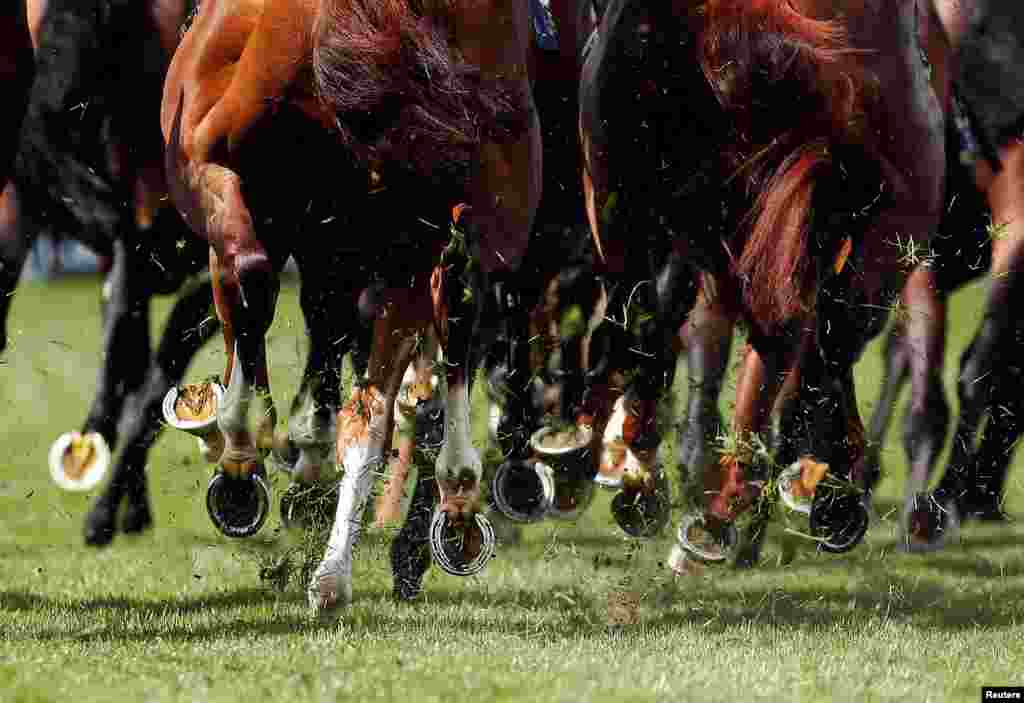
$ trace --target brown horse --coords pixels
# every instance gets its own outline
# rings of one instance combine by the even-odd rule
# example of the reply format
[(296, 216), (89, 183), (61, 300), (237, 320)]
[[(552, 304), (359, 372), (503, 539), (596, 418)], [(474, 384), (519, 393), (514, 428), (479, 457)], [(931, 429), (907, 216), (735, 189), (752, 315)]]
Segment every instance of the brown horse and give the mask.
[[(287, 255), (339, 246), (350, 250), (352, 279), (378, 274), (392, 281), (393, 310), (386, 333), (379, 332), (359, 402), (339, 414), (339, 462), (347, 468), (328, 552), (310, 584), (311, 605), (328, 611), (351, 597), (351, 552), (373, 471), (390, 440), (391, 416), (401, 377), (414, 350), (415, 331), (433, 320), (447, 361), (445, 440), (435, 467), (441, 506), (432, 535), (435, 558), (453, 565), (446, 539), (452, 532), (479, 537), (486, 527), (478, 514), (481, 462), (469, 439), (467, 357), (484, 276), (494, 279), (517, 269), (524, 251), (539, 193), (539, 134), (527, 83), (526, 51), (529, 34), (525, 5), (511, 0), (412, 2), (404, 0), (236, 0), (204, 4), (174, 57), (165, 87), (162, 121), (173, 200), (194, 230), (209, 242), (216, 285), (215, 303), (226, 333), (228, 390), (218, 420), (226, 444), (219, 468), (242, 487), (264, 471), (247, 416), (255, 391), (270, 392), (263, 341), (274, 311), (278, 271)], [(469, 203), (452, 241), (445, 225), (453, 204)], [(387, 231), (384, 237), (350, 236), (370, 229)]]
[[(744, 313), (756, 355), (749, 359), (733, 425), (736, 446), (721, 467), (705, 476), (706, 506), (700, 519), (716, 533), (720, 546), (728, 546), (730, 525), (760, 494), (760, 461), (751, 446), (765, 424), (789, 369), (795, 369), (790, 431), (800, 430), (802, 451), (827, 462), (835, 478), (859, 480), (864, 444), (854, 400), (851, 368), (862, 347), (886, 319), (881, 312), (908, 274), (896, 241), (927, 243), (938, 220), (943, 184), (942, 118), (918, 51), (916, 2), (789, 2), (735, 1), (653, 4), (623, 0), (609, 4), (583, 75), (581, 126), (588, 175), (584, 182), (591, 225), (611, 280), (619, 279), (612, 310), (633, 308), (633, 348), (644, 358), (628, 398), (635, 418), (634, 451), (646, 454), (648, 472), (659, 473), (654, 406), (672, 361), (667, 340), (693, 305), (693, 285), (633, 285), (651, 275), (636, 233), (642, 233), (648, 250), (672, 250), (693, 268), (714, 276), (724, 304)], [(866, 530), (866, 514), (853, 492), (816, 491), (811, 518), (827, 549), (852, 549)]]

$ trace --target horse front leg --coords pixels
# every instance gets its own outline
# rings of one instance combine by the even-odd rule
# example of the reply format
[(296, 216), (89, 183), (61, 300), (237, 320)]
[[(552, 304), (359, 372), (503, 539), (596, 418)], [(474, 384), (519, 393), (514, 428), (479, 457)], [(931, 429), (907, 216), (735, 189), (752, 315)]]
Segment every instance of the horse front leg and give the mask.
[(470, 268), (469, 256), (449, 255), (447, 250), (442, 265), (435, 269), (432, 281), (435, 323), (442, 349), (445, 378), (445, 419), (443, 443), (436, 460), (434, 473), (440, 501), (430, 527), (430, 546), (435, 561), (449, 574), (462, 576), (472, 575), (482, 570), (493, 553), (495, 542), (493, 528), (481, 512), (483, 464), (480, 455), (472, 443), (470, 393), (471, 351), (484, 284), (479, 269)]
[(353, 550), (361, 532), (363, 515), (375, 477), (384, 473), (385, 459), (392, 440), (395, 403), (403, 374), (409, 363), (422, 329), (418, 320), (429, 319), (429, 313), (422, 312), (423, 300), (417, 295), (421, 288), (389, 290), (389, 296), (374, 326), (373, 339), (366, 377), (356, 385), (349, 400), (339, 412), (337, 423), (337, 462), (345, 470), (338, 491), (338, 505), (324, 556), (314, 573), (308, 589), (309, 603), (314, 612), (328, 616), (352, 600), (352, 564)]
[[(51, 476), (62, 487), (75, 490), (87, 489), (104, 476), (109, 466), (112, 449), (117, 444), (118, 424), (127, 396), (136, 392), (145, 380), (150, 358), (149, 306), (151, 293), (133, 246), (123, 235), (114, 240), (114, 264), (103, 290), (106, 299), (103, 323), (103, 346), (94, 399), (81, 430), (62, 434), (52, 445), (49, 455)], [(112, 533), (104, 538), (109, 542)]]
[(1018, 348), (1015, 338), (1019, 331), (1014, 312), (1014, 301), (1020, 300), (1024, 246), (1024, 200), (1021, 195), (1024, 178), (1024, 145), (1014, 143), (1004, 146), (1000, 153), (1004, 169), (992, 176), (987, 191), (997, 236), (992, 237), (991, 282), (981, 325), (962, 359), (958, 389), (960, 412), (950, 463), (936, 490), (935, 497), (943, 505), (953, 504), (971, 513), (975, 502), (984, 513), (992, 511), (992, 487), (975, 475), (977, 434), (982, 417), (1000, 391), (998, 382), (1005, 367), (1012, 365), (1013, 351)]
[(678, 436), (678, 450), (680, 477), (684, 484), (695, 477), (703, 476), (716, 453), (712, 449), (716, 440), (726, 428), (718, 407), (718, 401), (726, 371), (732, 345), (734, 318), (705, 286), (700, 291), (697, 304), (681, 331), (682, 342), (685, 349), (689, 390), (687, 414)]
[[(926, 268), (918, 268), (910, 277), (904, 291), (904, 299), (907, 310), (906, 341), (911, 380), (911, 398), (904, 422), (904, 448), (908, 458), (909, 468), (905, 492), (906, 510), (914, 511), (917, 501), (928, 500), (926, 493), (933, 468), (944, 446), (950, 418), (950, 413), (942, 381), (942, 374), (945, 349), (945, 304), (937, 290), (934, 273)], [(905, 547), (911, 545), (910, 539), (903, 539)]]
[(377, 500), (375, 508), (375, 526), (382, 527), (401, 519), (402, 501), (406, 484), (412, 467), (417, 439), (417, 426), (421, 420), (420, 416), (425, 406), (433, 397), (436, 384), (434, 374), (438, 347), (436, 337), (430, 333), (420, 345), (413, 362), (405, 372), (398, 395), (396, 414), (397, 455), (389, 462), (389, 474), (383, 490)]
[[(739, 537), (734, 524), (739, 517), (758, 502), (766, 477), (758, 449), (765, 445), (763, 436), (767, 429), (773, 409), (789, 373), (808, 344), (804, 333), (794, 340), (787, 336), (777, 340), (755, 334), (747, 348), (737, 386), (734, 416), (729, 443), (717, 464), (711, 464), (699, 479), (704, 494), (700, 511), (684, 516), (669, 561), (670, 568), (679, 575), (690, 573), (694, 563), (720, 563), (726, 561), (736, 548)], [(754, 524), (738, 557), (740, 567), (756, 564), (768, 517), (760, 513), (760, 506), (754, 516)]]

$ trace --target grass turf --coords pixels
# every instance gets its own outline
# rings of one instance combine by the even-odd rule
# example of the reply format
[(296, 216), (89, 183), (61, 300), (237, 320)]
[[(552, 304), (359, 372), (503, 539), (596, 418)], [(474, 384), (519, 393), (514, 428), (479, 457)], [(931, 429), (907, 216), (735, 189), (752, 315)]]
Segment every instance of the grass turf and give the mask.
[[(671, 542), (631, 543), (613, 525), (604, 493), (577, 525), (547, 523), (525, 529), (522, 545), (502, 549), (482, 576), (461, 581), (431, 569), (422, 603), (393, 604), (387, 558), (389, 531), (369, 532), (357, 550), (354, 603), (337, 623), (321, 623), (308, 615), (302, 582), (293, 581), (282, 592), (259, 580), (260, 568), (293, 544), (274, 514), (257, 538), (234, 542), (215, 533), (202, 502), (210, 467), (200, 463), (192, 437), (168, 431), (150, 455), (149, 474), (156, 529), (139, 538), (119, 537), (102, 552), (83, 547), (80, 528), (91, 496), (63, 493), (51, 483), (45, 463), (48, 447), (58, 433), (79, 426), (91, 398), (99, 356), (98, 285), (92, 278), (65, 278), (49, 284), (24, 285), (13, 304), (10, 347), (0, 362), (0, 403), (4, 409), (0, 464), (0, 701), (357, 700), (729, 701), (740, 700), (979, 700), (981, 685), (1024, 685), (1024, 555), (1018, 547), (1024, 528), (966, 528), (962, 544), (926, 557), (894, 554), (895, 506), (903, 484), (904, 464), (898, 417), (884, 454), (887, 476), (881, 488), (881, 518), (864, 544), (848, 556), (817, 556), (808, 545), (788, 567), (779, 563), (777, 546), (770, 543), (764, 566), (751, 573), (712, 569), (683, 581), (670, 578), (662, 564)], [(285, 287), (269, 343), (275, 400), (286, 411), (305, 356), (295, 285)], [(951, 404), (960, 354), (976, 327), (984, 285), (965, 289), (953, 300), (945, 376)], [(863, 415), (870, 415), (880, 373), (877, 341), (857, 369)], [(214, 341), (196, 359), (187, 377), (194, 379), (222, 370), (222, 346)], [(1011, 515), (1024, 507), (1021, 478), (1011, 473), (1007, 507)], [(154, 330), (162, 323), (172, 300), (164, 298), (154, 305)], [(730, 383), (722, 401), (727, 409), (733, 392)], [(484, 410), (478, 392), (475, 417)]]

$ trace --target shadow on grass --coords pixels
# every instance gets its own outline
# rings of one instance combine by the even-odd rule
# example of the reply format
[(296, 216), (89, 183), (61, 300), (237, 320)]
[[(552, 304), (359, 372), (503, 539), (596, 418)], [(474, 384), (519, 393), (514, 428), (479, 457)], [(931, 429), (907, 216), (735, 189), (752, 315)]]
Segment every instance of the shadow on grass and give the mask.
[[(644, 606), (638, 621), (649, 627), (698, 627), (716, 630), (755, 623), (762, 626), (808, 629), (830, 629), (839, 621), (853, 628), (870, 627), (889, 621), (948, 632), (973, 629), (1009, 627), (1021, 623), (1016, 604), (1024, 600), (1024, 583), (998, 582), (995, 589), (967, 593), (917, 576), (892, 573), (881, 567), (856, 574), (856, 584), (825, 588), (811, 584), (752, 583), (736, 579), (679, 581), (664, 576), (633, 587)], [(24, 591), (0, 591), (0, 612), (21, 613), (32, 611), (81, 613), (80, 632), (45, 627), (28, 631), (14, 627), (8, 637), (24, 641), (145, 641), (156, 637), (173, 641), (219, 640), (245, 636), (309, 634), (336, 628), (339, 624), (314, 619), (306, 610), (304, 594), (297, 589), (280, 594), (266, 589), (248, 589), (152, 599), (118, 596), (79, 599), (44, 596)], [(430, 583), (419, 601), (394, 607), (380, 590), (356, 592), (356, 605), (340, 613), (346, 635), (393, 634), (397, 636), (420, 628), (445, 636), (471, 635), (489, 629), (553, 642), (608, 630), (609, 621), (608, 599), (614, 588), (583, 590), (576, 579), (573, 583), (505, 588), (499, 591), (443, 588), (443, 583)], [(237, 611), (269, 603), (286, 606), (270, 614)]]

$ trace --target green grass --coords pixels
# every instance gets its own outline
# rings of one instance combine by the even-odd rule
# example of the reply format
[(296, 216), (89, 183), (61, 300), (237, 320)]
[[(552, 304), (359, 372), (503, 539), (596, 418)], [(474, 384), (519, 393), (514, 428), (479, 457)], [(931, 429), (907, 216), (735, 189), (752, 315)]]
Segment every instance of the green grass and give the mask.
[[(359, 700), (727, 701), (757, 699), (809, 700), (978, 700), (981, 685), (1024, 685), (1024, 556), (1018, 546), (1024, 529), (971, 527), (961, 545), (924, 558), (894, 554), (894, 501), (902, 490), (904, 463), (898, 430), (891, 433), (885, 455), (887, 474), (881, 493), (887, 514), (855, 552), (841, 557), (817, 556), (808, 548), (789, 566), (778, 565), (778, 547), (770, 544), (764, 568), (750, 574), (715, 569), (684, 581), (671, 579), (662, 566), (670, 541), (635, 545), (623, 539), (611, 521), (604, 493), (578, 525), (548, 523), (526, 529), (523, 545), (502, 550), (482, 576), (462, 581), (431, 570), (422, 603), (401, 606), (389, 600), (388, 533), (369, 533), (357, 551), (355, 602), (337, 623), (324, 624), (309, 616), (301, 584), (292, 582), (282, 593), (260, 582), (259, 566), (288, 548), (290, 538), (279, 531), (276, 514), (258, 537), (243, 543), (220, 537), (209, 523), (202, 500), (210, 469), (199, 462), (193, 438), (168, 432), (153, 451), (149, 467), (156, 529), (139, 539), (119, 536), (112, 547), (99, 552), (82, 546), (81, 523), (91, 496), (63, 493), (50, 482), (45, 463), (50, 441), (81, 422), (91, 396), (98, 359), (97, 282), (68, 278), (47, 286), (27, 285), (17, 294), (11, 319), (12, 345), (0, 366), (0, 404), (4, 409), (0, 465), (0, 701)], [(285, 410), (297, 385), (304, 349), (294, 285), (285, 285), (270, 343), (275, 399)], [(974, 286), (954, 299), (946, 372), (951, 403), (960, 353), (974, 331), (984, 286)], [(857, 370), (865, 418), (877, 393), (879, 361), (877, 342)], [(223, 348), (214, 342), (202, 352), (188, 375), (197, 378), (221, 370)], [(1024, 505), (1019, 471), (1011, 477), (1007, 509), (1019, 513)], [(631, 624), (620, 625), (610, 598), (636, 601)], [(154, 326), (162, 322), (171, 301), (162, 299), (154, 307)]]

